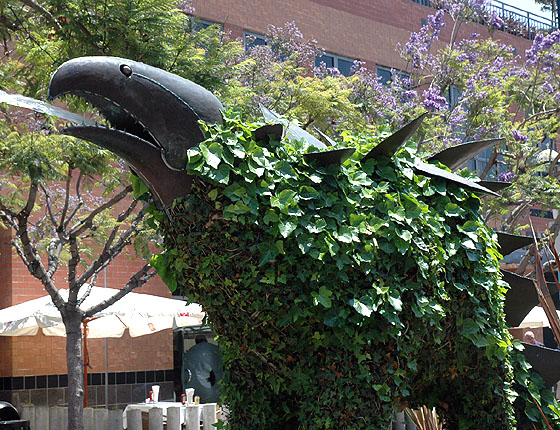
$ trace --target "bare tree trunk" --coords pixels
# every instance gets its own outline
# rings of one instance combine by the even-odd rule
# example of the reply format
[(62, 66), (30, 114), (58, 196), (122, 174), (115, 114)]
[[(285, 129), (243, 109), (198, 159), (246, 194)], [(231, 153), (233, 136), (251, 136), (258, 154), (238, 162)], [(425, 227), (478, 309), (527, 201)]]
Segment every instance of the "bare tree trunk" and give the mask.
[(83, 378), (83, 359), (82, 350), (81, 313), (74, 310), (66, 313), (64, 320), (67, 336), (66, 349), (68, 373), (68, 430), (84, 430), (83, 419), (84, 383)]

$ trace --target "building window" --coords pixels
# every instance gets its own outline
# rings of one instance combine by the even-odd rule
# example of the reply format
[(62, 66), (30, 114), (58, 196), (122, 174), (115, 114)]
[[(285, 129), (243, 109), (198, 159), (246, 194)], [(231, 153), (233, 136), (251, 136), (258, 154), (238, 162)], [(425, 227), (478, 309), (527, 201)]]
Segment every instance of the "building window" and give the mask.
[(245, 31), (243, 33), (243, 42), (245, 51), (251, 48), (258, 46), (269, 45), (264, 35)]
[(393, 80), (393, 76), (398, 76), (402, 80), (410, 78), (410, 74), (403, 71), (397, 69), (393, 69), (383, 66), (378, 65), (376, 68), (376, 74), (380, 79), (381, 84), (388, 86)]
[(552, 210), (539, 209), (535, 208), (531, 208), (530, 211), (530, 216), (544, 218), (553, 219), (553, 214)]
[(215, 22), (198, 18), (196, 17), (191, 17), (192, 25), (192, 31), (199, 31), (207, 28), (214, 25), (218, 25), (222, 30), (222, 24)]
[(457, 87), (453, 85), (450, 85), (445, 92), (445, 97), (448, 103), (449, 109), (452, 109), (457, 106), (461, 93)]
[(325, 63), (327, 68), (334, 68), (338, 69), (341, 74), (345, 76), (349, 76), (353, 73), (352, 68), (355, 60), (349, 58), (326, 52), (325, 51), (324, 55), (315, 57), (315, 66), (319, 67), (321, 63)]

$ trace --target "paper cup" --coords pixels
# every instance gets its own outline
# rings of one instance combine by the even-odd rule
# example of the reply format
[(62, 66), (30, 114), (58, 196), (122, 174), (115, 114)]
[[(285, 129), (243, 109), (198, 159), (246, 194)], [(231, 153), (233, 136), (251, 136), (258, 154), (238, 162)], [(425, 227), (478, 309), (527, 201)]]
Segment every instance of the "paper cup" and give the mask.
[(158, 402), (159, 400), (159, 394), (160, 386), (158, 385), (154, 385), (153, 387), (152, 385), (153, 396), (153, 400), (154, 402)]
[(186, 390), (185, 388), (186, 400), (186, 404), (189, 405), (193, 404), (194, 394), (194, 388), (187, 388)]

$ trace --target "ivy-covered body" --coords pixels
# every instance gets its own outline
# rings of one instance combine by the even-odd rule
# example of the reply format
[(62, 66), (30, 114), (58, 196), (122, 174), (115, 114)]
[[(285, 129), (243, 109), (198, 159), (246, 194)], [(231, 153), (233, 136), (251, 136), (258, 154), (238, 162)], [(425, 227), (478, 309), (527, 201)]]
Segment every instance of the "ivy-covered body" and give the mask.
[(471, 191), (492, 192), (478, 184), (417, 160), (411, 147), (399, 148), (419, 123), (419, 118), (381, 142), (382, 137), (345, 138), (343, 146), (357, 149), (349, 160), (341, 160), (352, 151), (327, 149), (324, 154), (308, 154), (307, 134), (296, 131), (304, 140), (281, 139), (277, 127), (243, 123), (237, 118), (222, 117), (220, 101), (203, 88), (158, 69), (122, 58), (89, 57), (71, 60), (60, 67), (50, 80), (49, 97), (75, 93), (93, 103), (115, 128), (81, 126), (65, 129), (64, 133), (89, 140), (123, 157), (145, 182), (159, 210), (154, 210), (155, 225), (165, 237), (165, 251), (152, 260), (166, 283), (204, 306), (225, 357), (225, 374), (221, 400), (230, 410), (228, 425), (232, 430), (386, 429), (396, 412), (404, 406), (434, 405), (445, 420), (446, 429), (524, 429), (560, 428), (560, 413), (550, 390), (545, 390), (542, 378), (532, 373), (509, 336), (504, 316), (505, 283), (501, 282), (494, 232), (485, 225), (479, 212), (480, 200)]
[(509, 351), (510, 343), (503, 315), (504, 285), (500, 281), (495, 238), (478, 213), (480, 201), (476, 196), (442, 180), (418, 176), (413, 172), (414, 155), (405, 148), (394, 158), (359, 160), (379, 138), (359, 144), (357, 154), (343, 164), (323, 167), (307, 160), (288, 142), (254, 142), (252, 127), (232, 120), (224, 125), (205, 129), (209, 139), (188, 151), (188, 173), (195, 177), (190, 195), (173, 206), (171, 222), (162, 217), (168, 251), (157, 259), (163, 274), (193, 300), (203, 304), (224, 353), (227, 375), (223, 385), (223, 401), (231, 409), (231, 429), (385, 429), (400, 406), (429, 404), (437, 406), (449, 428), (514, 428)]

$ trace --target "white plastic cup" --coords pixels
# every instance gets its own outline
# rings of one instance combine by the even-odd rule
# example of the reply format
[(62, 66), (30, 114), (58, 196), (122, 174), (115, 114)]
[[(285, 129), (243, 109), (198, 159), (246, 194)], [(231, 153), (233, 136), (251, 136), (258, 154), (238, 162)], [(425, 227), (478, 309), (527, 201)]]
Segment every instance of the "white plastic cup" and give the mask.
[(186, 390), (185, 388), (186, 400), (186, 404), (188, 405), (192, 405), (194, 400), (194, 388), (187, 388)]
[(152, 386), (153, 396), (153, 400), (156, 404), (159, 400), (159, 394), (160, 386), (158, 385), (154, 385)]

